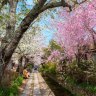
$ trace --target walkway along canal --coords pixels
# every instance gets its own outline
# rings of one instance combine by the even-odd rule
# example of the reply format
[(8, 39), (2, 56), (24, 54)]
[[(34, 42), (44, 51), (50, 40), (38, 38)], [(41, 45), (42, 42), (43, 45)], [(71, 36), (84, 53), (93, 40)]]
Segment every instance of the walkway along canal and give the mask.
[(55, 96), (51, 89), (49, 87), (46, 83), (42, 76), (41, 75), (38, 71), (33, 71), (33, 73), (31, 73), (30, 78), (29, 77), (27, 84), (26, 82), (26, 86), (23, 91), (20, 95), (21, 96)]

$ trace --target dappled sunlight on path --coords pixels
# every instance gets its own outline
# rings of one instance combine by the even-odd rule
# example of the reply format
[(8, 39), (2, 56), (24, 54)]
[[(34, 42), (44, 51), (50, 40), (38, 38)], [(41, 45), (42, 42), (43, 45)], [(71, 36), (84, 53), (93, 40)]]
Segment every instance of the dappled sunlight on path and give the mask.
[(35, 71), (34, 74), (34, 85), (33, 96), (55, 96), (51, 90), (48, 86), (43, 78), (40, 73)]
[(32, 95), (32, 90), (33, 78), (33, 73), (31, 73), (30, 76), (30, 78), (29, 78), (24, 90), (20, 96), (28, 96)]
[(40, 87), (38, 79), (38, 73), (36, 72), (34, 72), (34, 90), (33, 88), (34, 92), (33, 90), (33, 96), (41, 96)]
[(29, 78), (24, 90), (20, 96), (56, 96), (54, 94), (46, 83), (42, 76), (41, 75), (38, 71), (32, 71), (34, 72), (30, 74), (30, 78)]

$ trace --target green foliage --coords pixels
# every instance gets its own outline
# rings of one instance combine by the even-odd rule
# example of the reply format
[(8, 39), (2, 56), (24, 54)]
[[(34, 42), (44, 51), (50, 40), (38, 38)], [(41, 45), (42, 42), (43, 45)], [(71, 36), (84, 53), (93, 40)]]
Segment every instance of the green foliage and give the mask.
[(28, 71), (31, 72), (32, 72), (32, 67), (33, 69), (34, 65), (33, 63), (28, 63), (30, 64), (26, 64), (28, 65), (26, 66)]
[(34, 66), (34, 64), (29, 64), (28, 63), (27, 68), (32, 69)]
[(44, 66), (40, 68), (40, 71), (44, 73), (56, 74), (56, 64), (52, 62), (48, 62), (48, 63), (44, 65)]
[(73, 60), (73, 62), (69, 64), (69, 66), (68, 67), (73, 69), (76, 68), (77, 68), (77, 61), (75, 60)]
[(75, 60), (67, 66), (67, 69), (68, 73), (66, 75), (66, 80), (65, 78), (66, 82), (67, 82), (74, 86), (75, 85), (82, 88), (87, 91), (91, 92), (92, 93), (96, 93), (96, 82), (95, 84), (96, 78), (95, 79), (96, 76), (94, 72), (94, 63), (93, 65), (92, 61), (85, 60), (81, 60), (79, 65), (77, 65), (77, 61)]
[(66, 79), (67, 82), (73, 85), (75, 85), (76, 81), (73, 77), (69, 76), (67, 76)]
[(51, 40), (49, 44), (49, 47), (44, 49), (45, 50), (43, 50), (46, 56), (46, 57), (50, 56), (52, 51), (55, 50), (60, 50), (60, 52), (62, 48), (55, 42), (57, 41)]
[(91, 71), (94, 66), (94, 62), (93, 64), (92, 60), (87, 60), (81, 59), (79, 63), (79, 65), (76, 59), (74, 59), (69, 65), (69, 67), (75, 69), (73, 68), (77, 68), (83, 71), (89, 71), (91, 68)]
[(62, 48), (55, 42), (57, 41), (52, 40), (49, 45), (51, 50), (60, 50)]
[(90, 69), (93, 64), (91, 61), (86, 60), (81, 60), (79, 67), (80, 68), (85, 71), (89, 69), (89, 67)]
[(22, 84), (23, 78), (22, 76), (18, 76), (18, 78), (16, 80), (12, 82), (12, 85), (17, 84), (19, 86)]
[(2, 17), (4, 16), (0, 15), (0, 21), (4, 18)]
[(51, 55), (51, 50), (48, 48), (46, 48), (43, 50), (46, 56), (47, 57)]
[(4, 87), (0, 88), (0, 96), (18, 96), (18, 87), (22, 84), (23, 78), (22, 76), (18, 76), (14, 81), (13, 80), (10, 86), (11, 87)]
[(81, 83), (83, 84), (79, 84), (80, 87), (89, 91), (93, 93), (96, 93), (96, 85), (94, 85), (86, 83)]

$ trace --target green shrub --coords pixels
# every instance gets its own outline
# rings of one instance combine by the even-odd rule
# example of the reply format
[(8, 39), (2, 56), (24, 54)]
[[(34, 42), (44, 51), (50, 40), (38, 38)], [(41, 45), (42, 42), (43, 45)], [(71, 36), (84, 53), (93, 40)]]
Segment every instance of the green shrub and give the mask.
[(23, 77), (22, 76), (18, 76), (18, 77), (14, 82), (15, 84), (16, 82), (19, 87), (22, 83), (23, 79)]
[(18, 84), (14, 83), (14, 86), (13, 84), (11, 88), (10, 86), (10, 94), (12, 92), (14, 94), (18, 94)]
[(82, 68), (80, 69), (84, 71), (89, 70), (89, 67), (90, 69), (93, 65), (94, 64), (90, 61), (86, 60), (81, 60), (79, 67), (80, 68)]
[(56, 74), (56, 65), (54, 64), (50, 64), (49, 67), (48, 71), (50, 72), (48, 73)]
[(48, 63), (44, 65), (44, 66), (39, 69), (40, 72), (47, 73), (56, 74), (56, 64), (52, 62), (48, 62)]
[(86, 83), (81, 83), (83, 84), (79, 84), (80, 87), (85, 89), (93, 93), (96, 93), (96, 85), (94, 85)]
[(10, 86), (11, 87), (4, 87), (0, 88), (0, 96), (18, 96), (18, 87), (22, 84), (23, 78), (22, 76), (18, 76), (14, 81), (13, 80)]

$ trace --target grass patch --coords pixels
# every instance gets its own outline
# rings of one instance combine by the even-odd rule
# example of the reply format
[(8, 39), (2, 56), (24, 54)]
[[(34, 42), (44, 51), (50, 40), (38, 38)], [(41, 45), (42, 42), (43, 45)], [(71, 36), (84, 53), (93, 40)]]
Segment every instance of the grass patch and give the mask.
[(68, 77), (67, 76), (66, 81), (72, 85), (75, 85), (84, 89), (85, 90), (90, 92), (94, 94), (95, 92), (96, 94), (96, 85), (94, 83), (94, 85), (87, 82), (78, 83), (76, 80), (70, 77)]
[(86, 83), (83, 83), (79, 84), (80, 87), (89, 91), (92, 93), (96, 93), (96, 85), (89, 84), (85, 82)]
[(66, 81), (70, 84), (74, 86), (75, 84), (75, 86), (83, 88), (85, 90), (90, 92), (94, 94), (95, 92), (96, 94), (96, 85), (94, 83), (94, 85), (87, 82), (78, 83), (75, 79), (68, 76), (67, 75)]

